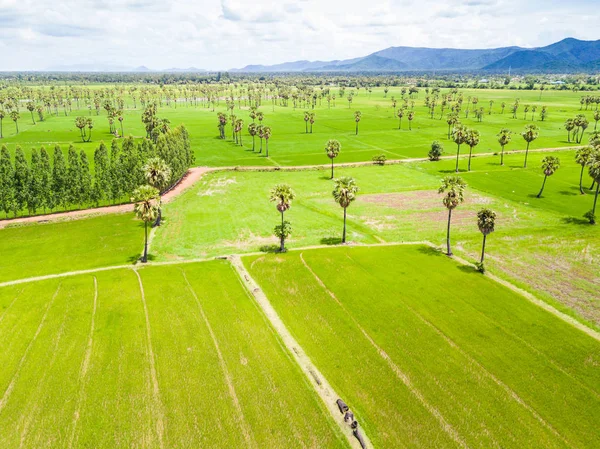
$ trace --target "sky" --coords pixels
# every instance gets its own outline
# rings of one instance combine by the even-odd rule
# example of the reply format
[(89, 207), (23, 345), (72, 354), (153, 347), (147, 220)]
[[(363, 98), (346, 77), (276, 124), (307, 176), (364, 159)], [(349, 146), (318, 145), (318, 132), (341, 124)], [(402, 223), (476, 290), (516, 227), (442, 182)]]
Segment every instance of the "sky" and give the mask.
[(0, 71), (19, 70), (42, 70), (83, 66), (100, 69), (145, 66), (155, 70), (192, 67), (214, 70), (237, 68), (250, 64), (271, 64), (300, 60), (329, 60), (359, 57), (392, 46), (415, 46), (469, 48), (488, 48), (515, 45), (526, 47), (544, 46), (567, 37), (591, 40), (600, 39), (600, 9), (597, 0), (463, 0), (279, 0), (176, 0), (0, 0)]

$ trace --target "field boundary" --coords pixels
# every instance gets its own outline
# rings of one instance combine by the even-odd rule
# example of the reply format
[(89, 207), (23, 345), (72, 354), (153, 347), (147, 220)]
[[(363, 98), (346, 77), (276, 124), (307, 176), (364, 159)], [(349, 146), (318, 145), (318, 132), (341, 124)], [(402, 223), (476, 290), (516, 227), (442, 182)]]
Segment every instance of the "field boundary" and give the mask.
[[(217, 172), (252, 172), (301, 171), (328, 170), (332, 168), (330, 164), (315, 164), (311, 165), (291, 166), (225, 166), (219, 167), (199, 166), (191, 168), (186, 176), (173, 188), (166, 193), (162, 198), (163, 203), (168, 203), (196, 184), (205, 174)], [(124, 204), (68, 211), (14, 218), (8, 218), (0, 219), (0, 229), (32, 223), (41, 223), (56, 222), (95, 217), (109, 214), (128, 213), (133, 212), (133, 203), (124, 203)], [(428, 157), (414, 158), (390, 159), (386, 161), (384, 165), (397, 165), (422, 162), (429, 162)], [(335, 168), (346, 168), (372, 166), (377, 166), (371, 161), (351, 162), (335, 164)], [(534, 149), (530, 149), (529, 153), (566, 151), (581, 148), (581, 146), (568, 146), (564, 147)], [(474, 153), (473, 158), (496, 156), (498, 152)], [(505, 155), (525, 153), (525, 150), (504, 151)], [(451, 160), (456, 159), (456, 155), (440, 156), (440, 160)], [(467, 159), (469, 154), (460, 154), (458, 159)]]
[[(228, 259), (235, 270), (248, 293), (256, 302), (281, 339), (284, 345), (296, 362), (314, 389), (325, 405), (331, 416), (338, 426), (352, 448), (361, 449), (360, 442), (353, 436), (349, 425), (345, 423), (335, 401), (340, 397), (327, 380), (312, 362), (308, 356), (289, 331), (273, 307), (265, 294), (243, 265), (240, 255), (232, 255)], [(360, 429), (368, 448), (374, 448), (363, 429)]]

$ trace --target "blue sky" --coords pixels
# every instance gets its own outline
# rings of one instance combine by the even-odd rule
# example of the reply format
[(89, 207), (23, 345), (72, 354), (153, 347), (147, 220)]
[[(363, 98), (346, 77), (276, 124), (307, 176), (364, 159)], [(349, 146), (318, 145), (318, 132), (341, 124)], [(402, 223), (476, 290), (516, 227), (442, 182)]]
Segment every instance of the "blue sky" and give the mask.
[(530, 47), (546, 45), (566, 37), (594, 40), (599, 38), (600, 9), (597, 0), (577, 0), (568, 2), (553, 0), (389, 0), (302, 0), (274, 2), (270, 0), (176, 0), (0, 0), (0, 70), (41, 70), (63, 66), (86, 65), (97, 67), (134, 67), (144, 65), (154, 69), (197, 67), (209, 69), (224, 69), (252, 64), (270, 64), (303, 59), (316, 60), (344, 59), (361, 56), (392, 46), (412, 46), (482, 48), (515, 45)]

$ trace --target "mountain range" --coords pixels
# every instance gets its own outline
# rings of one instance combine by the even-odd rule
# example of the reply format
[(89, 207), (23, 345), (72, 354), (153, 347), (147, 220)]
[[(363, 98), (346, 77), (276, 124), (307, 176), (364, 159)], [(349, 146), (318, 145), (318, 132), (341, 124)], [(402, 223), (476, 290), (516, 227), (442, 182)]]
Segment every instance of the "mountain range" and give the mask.
[(372, 53), (366, 56), (347, 60), (319, 61), (308, 61), (304, 60), (273, 65), (251, 65), (238, 69), (231, 70), (237, 72), (387, 72), (430, 71), (479, 71), (502, 72), (510, 70), (522, 72), (533, 72), (537, 71), (556, 72), (591, 71), (600, 69), (600, 40), (592, 41), (585, 41), (572, 38), (568, 38), (545, 47), (527, 48), (514, 46), (490, 49), (463, 49), (412, 47), (392, 47)]
[(151, 72), (155, 73), (159, 72), (166, 73), (205, 73), (206, 69), (199, 69), (195, 67), (183, 68), (172, 68), (161, 70), (157, 70), (151, 69), (145, 66), (133, 67), (105, 64), (76, 64), (72, 65), (66, 65), (54, 66), (47, 69), (47, 71), (54, 72), (115, 72), (120, 73), (124, 72), (131, 73), (129, 72), (138, 73)]

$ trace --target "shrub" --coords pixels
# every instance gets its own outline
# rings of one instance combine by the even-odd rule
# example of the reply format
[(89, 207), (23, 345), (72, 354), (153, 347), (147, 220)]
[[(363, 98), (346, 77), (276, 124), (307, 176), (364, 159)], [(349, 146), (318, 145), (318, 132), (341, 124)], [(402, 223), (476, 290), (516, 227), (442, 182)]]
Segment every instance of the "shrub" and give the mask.
[(443, 153), (443, 144), (436, 140), (432, 142), (431, 148), (428, 154), (429, 160), (432, 161), (438, 161), (442, 155)]
[(379, 165), (385, 165), (387, 158), (384, 153), (379, 155), (373, 156), (372, 160), (374, 164)]

